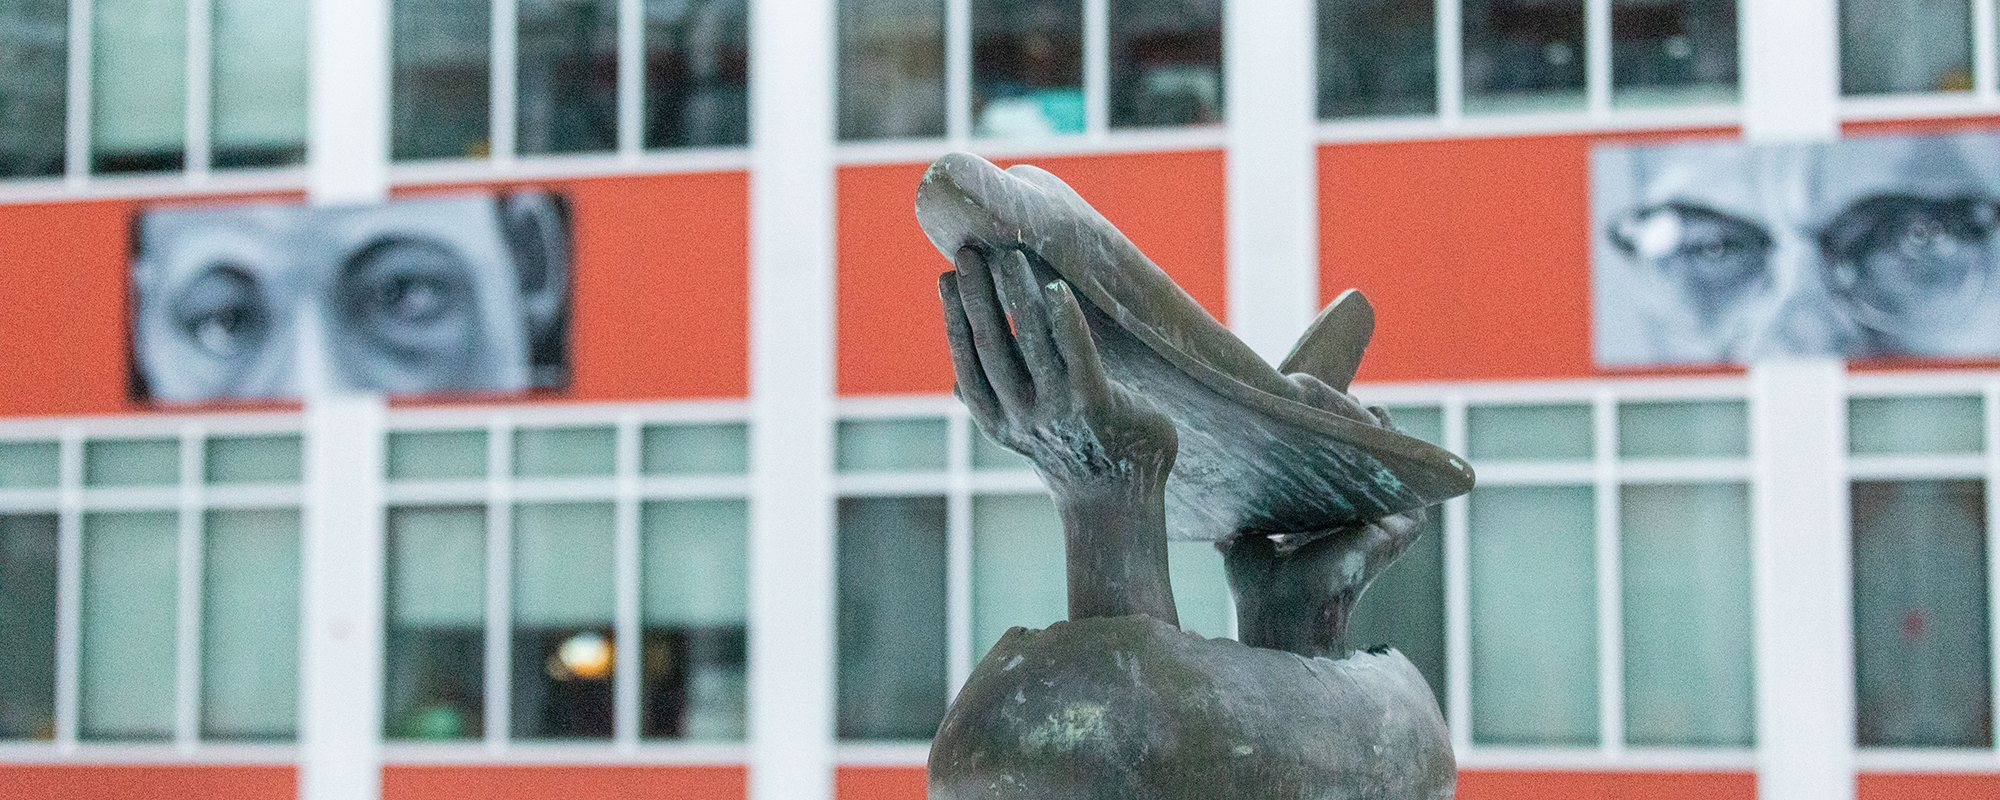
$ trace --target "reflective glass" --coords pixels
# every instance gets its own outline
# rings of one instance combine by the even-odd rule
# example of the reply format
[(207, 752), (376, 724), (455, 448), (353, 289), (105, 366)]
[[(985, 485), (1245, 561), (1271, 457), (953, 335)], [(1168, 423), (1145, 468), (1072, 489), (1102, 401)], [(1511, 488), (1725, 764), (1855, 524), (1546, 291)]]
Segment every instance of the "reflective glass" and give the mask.
[(838, 131), (841, 140), (937, 137), (945, 136), (945, 3), (941, 0), (838, 0)]
[(1432, 689), (1441, 710), (1446, 708), (1446, 665), (1444, 599), (1442, 507), (1432, 507), (1414, 543), (1370, 584), (1349, 614), (1348, 643), (1360, 650), (1384, 644), (1396, 648), (1415, 665)]
[(747, 502), (738, 499), (652, 501), (643, 505), (641, 518), (643, 651), (641, 735), (699, 740), (741, 741), (746, 734)]
[(488, 459), (487, 433), (483, 430), (394, 431), (388, 436), (386, 459), (387, 478), (398, 480), (441, 480), (482, 478), (486, 476)]
[(645, 7), (645, 148), (740, 145), (748, 141), (748, 30), (745, 0), (647, 0)]
[(609, 426), (520, 429), (514, 433), (514, 470), (517, 477), (531, 477), (609, 476), (614, 473), (616, 466), (616, 430)]
[(58, 521), (55, 514), (0, 514), (0, 739), (53, 739), (54, 729), (56, 625), (58, 596)]
[(1513, 461), (1584, 460), (1594, 457), (1594, 432), (1590, 405), (1512, 405), (1476, 406), (1468, 409), (1468, 455), (1475, 460)]
[(387, 617), (385, 679), (385, 734), (391, 738), (444, 740), (481, 737), (483, 731), (486, 534), (486, 514), (482, 506), (412, 507), (390, 509), (387, 520)]
[(177, 484), (180, 478), (180, 451), (178, 439), (111, 439), (93, 440), (86, 443), (84, 457), (84, 481), (87, 486), (156, 486)]
[(1464, 0), (1462, 8), (1464, 109), (1469, 113), (1528, 112), (1582, 108), (1585, 101), (1584, 0)]
[(53, 441), (0, 441), (0, 488), (44, 488), (56, 486), (59, 482), (60, 450), (58, 443)]
[(0, 3), (0, 130), (9, 134), (0, 138), (0, 178), (60, 175), (65, 163), (65, 128), (67, 108), (68, 0), (9, 0)]
[(1749, 531), (1749, 491), (1745, 484), (1695, 484), (1687, 485), (1628, 485), (1621, 489), (1621, 558), (1626, 741), (1635, 746), (1750, 747), (1754, 742), (1754, 663)]
[(946, 500), (941, 497), (842, 498), (838, 504), (837, 585), (837, 735), (844, 740), (925, 740), (933, 736), (945, 710), (947, 685), (946, 613)]
[(1592, 745), (1598, 741), (1598, 665), (1593, 491), (1587, 486), (1522, 486), (1479, 488), (1471, 496), (1469, 538), (1472, 736), (1478, 744), (1533, 746)]
[(307, 61), (310, 18), (308, 0), (213, 0), (212, 86), (212, 163), (217, 168), (270, 166), (303, 163), (307, 121)]
[(1068, 617), (1064, 537), (1052, 499), (1044, 493), (978, 496), (973, 498), (972, 534), (973, 538), (972, 656), (976, 663), (1012, 626), (1040, 629)]
[(1992, 744), (1990, 628), (1988, 610), (1985, 486), (1975, 479), (1892, 482), (1857, 482), (1851, 485), (1857, 743), (1864, 746), (1990, 748)]
[(83, 517), (81, 636), (79, 656), (79, 736), (94, 739), (165, 739), (174, 731), (177, 651), (178, 518), (172, 511), (90, 513)]
[(513, 568), (513, 628), (512, 734), (524, 738), (609, 738), (613, 733), (613, 699), (616, 550), (613, 506), (610, 502), (521, 504), (514, 509)]
[(1405, 434), (1438, 446), (1443, 446), (1443, 416), (1440, 408), (1429, 406), (1394, 406), (1385, 408), (1390, 414), (1390, 421), (1396, 429)]
[(1082, 0), (972, 0), (972, 116), (975, 135), (1003, 138), (1030, 137), (1083, 132), (1085, 121), (1082, 58)]
[(1973, 87), (1971, 13), (1973, 4), (1967, 0), (1840, 0), (1840, 76), (1843, 95), (1972, 91)]
[(838, 470), (845, 472), (920, 471), (944, 470), (947, 463), (946, 422), (939, 418), (911, 418), (907, 419), (866, 419), (844, 420), (838, 423), (836, 448)]
[(742, 423), (709, 423), (705, 424), (667, 424), (646, 426), (642, 436), (642, 471), (648, 474), (693, 475), (740, 475), (748, 472), (747, 426)]
[(613, 150), (617, 144), (617, 0), (519, 0), (517, 7), (517, 146), (519, 153), (532, 154)]
[(94, 0), (92, 14), (92, 171), (97, 172), (161, 171), (182, 169), (185, 154), (187, 9), (185, 0)]
[(1108, 0), (1110, 125), (1115, 128), (1222, 122), (1224, 110), (1222, 63), (1222, 0)]
[(1931, 397), (1852, 398), (1849, 402), (1849, 449), (1852, 454), (1928, 454), (1979, 453), (1985, 448), (1981, 398), (1974, 396)]
[(1190, 541), (1169, 541), (1168, 546), (1171, 585), (1181, 628), (1211, 638), (1228, 637), (1232, 629), (1234, 610), (1220, 553), (1212, 542)]
[(1727, 102), (1736, 99), (1738, 82), (1737, 15), (1736, 0), (1613, 0), (1611, 9), (1613, 102), (1624, 107), (1702, 102)]
[(490, 154), (491, 0), (392, 0), (391, 150), (394, 160), (485, 157)]
[(1436, 109), (1436, 0), (1318, 0), (1318, 115), (1324, 119), (1352, 117), (1432, 114)]
[(1714, 457), (1739, 457), (1747, 454), (1748, 436), (1747, 405), (1741, 401), (1675, 401), (1663, 402), (1621, 403), (1618, 409), (1618, 436), (1619, 456), (1629, 458)]
[(1026, 470), (1034, 468), (1032, 462), (1022, 456), (995, 443), (975, 426), (969, 426), (971, 464), (975, 469), (1012, 470)]
[(210, 438), (205, 443), (205, 467), (207, 483), (215, 484), (268, 483), (295, 483), (301, 479), (302, 441), (297, 434), (280, 434)]
[(300, 520), (297, 509), (257, 509), (208, 512), (204, 530), (201, 730), (204, 738), (287, 739), (295, 736), (298, 701)]

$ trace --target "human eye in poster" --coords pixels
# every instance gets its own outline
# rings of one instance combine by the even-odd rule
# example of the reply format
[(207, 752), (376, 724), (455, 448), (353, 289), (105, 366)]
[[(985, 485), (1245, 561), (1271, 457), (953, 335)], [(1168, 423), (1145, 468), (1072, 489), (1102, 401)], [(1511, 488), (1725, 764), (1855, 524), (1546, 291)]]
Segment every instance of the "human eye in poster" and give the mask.
[(2000, 356), (2000, 283), (1996, 218), (2000, 216), (2000, 134), (1860, 137), (1825, 143), (1754, 146), (1732, 142), (1601, 146), (1592, 156), (1592, 252), (1596, 359), (1603, 367), (1744, 362), (1777, 355), (1832, 355), (1850, 358), (1919, 357), (1963, 358)]
[(332, 391), (377, 391), (399, 394), (513, 392), (566, 383), (570, 245), (568, 209), (560, 196), (542, 191), (403, 199), (376, 206), (322, 207), (275, 203), (142, 210), (135, 221), (131, 303), (132, 389), (135, 398), (166, 402), (294, 398)]

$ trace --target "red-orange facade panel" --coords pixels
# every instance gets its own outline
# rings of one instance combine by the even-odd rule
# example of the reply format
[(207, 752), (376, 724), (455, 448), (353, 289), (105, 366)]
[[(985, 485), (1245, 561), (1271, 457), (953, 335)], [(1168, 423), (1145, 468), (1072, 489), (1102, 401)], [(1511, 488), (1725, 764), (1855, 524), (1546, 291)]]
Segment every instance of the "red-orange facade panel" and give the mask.
[(747, 794), (747, 771), (741, 766), (622, 766), (600, 765), (576, 766), (482, 766), (398, 765), (384, 768), (381, 800), (657, 800), (743, 800)]
[(296, 769), (288, 765), (240, 765), (218, 766), (166, 765), (13, 765), (0, 765), (0, 794), (12, 800), (129, 800), (133, 798), (227, 798), (231, 800), (291, 800), (297, 796)]

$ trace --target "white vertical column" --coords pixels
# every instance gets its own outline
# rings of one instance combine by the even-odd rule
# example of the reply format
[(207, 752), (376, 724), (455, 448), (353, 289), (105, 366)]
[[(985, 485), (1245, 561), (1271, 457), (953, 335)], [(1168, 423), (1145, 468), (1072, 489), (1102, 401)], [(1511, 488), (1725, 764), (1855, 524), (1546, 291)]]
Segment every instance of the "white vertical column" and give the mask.
[(1315, 115), (1314, 0), (1248, 0), (1225, 5), (1225, 96), (1227, 100), (1227, 191), (1228, 315), (1231, 329), (1257, 352), (1274, 364), (1284, 356), (1311, 320), (1317, 305), (1318, 279)]
[(386, 405), (379, 396), (345, 395), (308, 398), (305, 411), (304, 462), (303, 643), (298, 792), (302, 800), (371, 800), (380, 796), (384, 621), (383, 428)]
[(1847, 434), (1842, 363), (1828, 359), (1769, 361), (1750, 369), (1754, 508), (1752, 550), (1756, 637), (1758, 796), (1762, 800), (1836, 800), (1855, 797), (1853, 654), (1851, 612), (1851, 549), (1843, 469)]
[(1831, 139), (1839, 134), (1838, 18), (1836, 0), (1788, 0), (1784, 2), (1746, 2), (1739, 5), (1741, 17), (1739, 48), (1746, 138), (1755, 141), (1786, 141)]
[(308, 194), (314, 204), (331, 205), (379, 202), (387, 197), (389, 148), (389, 0), (312, 0), (308, 166)]
[(750, 315), (751, 441), (749, 684), (750, 800), (822, 800), (832, 797), (835, 632), (834, 527), (832, 508), (832, 425), (834, 385), (834, 193), (833, 150), (834, 0), (752, 0), (751, 67)]

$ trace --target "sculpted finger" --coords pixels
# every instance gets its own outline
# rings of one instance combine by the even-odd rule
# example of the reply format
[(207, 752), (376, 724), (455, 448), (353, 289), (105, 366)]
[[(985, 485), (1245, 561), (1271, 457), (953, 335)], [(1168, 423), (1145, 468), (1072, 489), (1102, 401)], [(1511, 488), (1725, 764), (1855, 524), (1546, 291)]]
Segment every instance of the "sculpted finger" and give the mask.
[(966, 316), (980, 366), (996, 395), (1006, 406), (1025, 406), (1033, 400), (1033, 387), (994, 285), (994, 278), (984, 255), (973, 247), (963, 247), (956, 253), (956, 280), (962, 309)]
[(1079, 303), (1067, 282), (1059, 280), (1048, 284), (1043, 288), (1045, 305), (1049, 308), (1053, 324), (1052, 339), (1065, 366), (1067, 381), (1085, 408), (1107, 408), (1110, 404), (1109, 383)]
[(1039, 398), (1065, 396), (1063, 385), (1067, 380), (1061, 358), (1057, 353), (1053, 337), (1050, 306), (1045, 302), (1024, 254), (1017, 250), (1001, 256), (996, 283), (1004, 309), (1013, 322), (1016, 342)]
[(946, 331), (952, 357), (956, 381), (954, 391), (966, 405), (975, 419), (988, 426), (1003, 420), (999, 401), (982, 367), (975, 347), (973, 333), (961, 300), (957, 273), (945, 272), (939, 276), (938, 288), (944, 312)]

